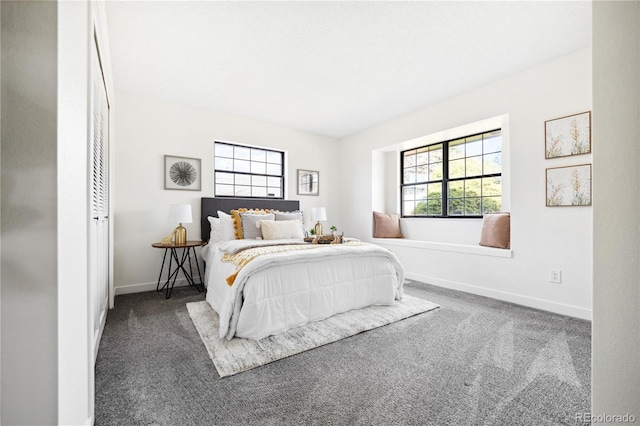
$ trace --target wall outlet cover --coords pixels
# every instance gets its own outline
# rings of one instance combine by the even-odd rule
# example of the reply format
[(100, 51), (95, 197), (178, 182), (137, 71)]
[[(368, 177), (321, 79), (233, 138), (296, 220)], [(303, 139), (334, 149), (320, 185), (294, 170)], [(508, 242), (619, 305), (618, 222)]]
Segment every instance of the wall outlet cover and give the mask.
[(561, 270), (555, 269), (550, 269), (549, 272), (549, 282), (556, 283), (561, 283)]

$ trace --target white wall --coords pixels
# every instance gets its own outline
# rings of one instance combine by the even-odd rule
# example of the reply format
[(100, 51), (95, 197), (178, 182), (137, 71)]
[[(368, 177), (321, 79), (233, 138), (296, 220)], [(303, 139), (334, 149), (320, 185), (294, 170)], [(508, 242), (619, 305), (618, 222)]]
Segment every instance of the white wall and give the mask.
[(638, 260), (640, 256), (640, 194), (638, 190), (640, 179), (640, 120), (640, 2), (593, 2), (594, 150), (594, 273), (593, 312), (594, 318), (592, 334), (593, 348), (593, 414), (632, 415), (640, 422), (640, 267)]
[(88, 84), (89, 44), (92, 34), (89, 24), (90, 2), (57, 2), (58, 12), (58, 103), (57, 203), (58, 217), (58, 329), (57, 342), (58, 364), (58, 424), (88, 424), (93, 415), (93, 396), (94, 358), (89, 337), (91, 326), (89, 305), (90, 291), (87, 285), (88, 269), (88, 220), (89, 216), (88, 181)]
[[(366, 240), (371, 239), (371, 211), (375, 206), (372, 201), (385, 198), (370, 183), (379, 170), (373, 170), (372, 163), (381, 164), (385, 162), (371, 157), (392, 145), (495, 117), (508, 115), (508, 150), (505, 154), (510, 176), (505, 188), (512, 217), (511, 230), (512, 259), (389, 245), (404, 264), (409, 276), (435, 284), (585, 318), (591, 316), (592, 260), (592, 207), (545, 208), (545, 168), (573, 164), (591, 163), (591, 155), (549, 160), (544, 159), (544, 122), (549, 119), (591, 110), (591, 51), (587, 49), (390, 121), (344, 138), (340, 144), (340, 156), (343, 160), (341, 180), (354, 183), (341, 192), (342, 216), (346, 233)], [(428, 219), (405, 219), (403, 223), (403, 231), (423, 239), (462, 244), (478, 244), (482, 220)], [(562, 284), (553, 284), (548, 282), (549, 268), (562, 269)], [(397, 177), (384, 176), (389, 184), (397, 186)]]
[(87, 263), (88, 184), (87, 141), (89, 49), (92, 2), (2, 2), (2, 188), (1, 194), (2, 222), (2, 373), (1, 378), (2, 424), (90, 424), (92, 420), (93, 357), (89, 352), (88, 332), (91, 326), (88, 316)]
[[(266, 147), (287, 151), (286, 199), (300, 199), (302, 210), (308, 212), (315, 206), (326, 206), (328, 219), (324, 227), (334, 224), (341, 228), (339, 200), (336, 196), (343, 186), (338, 177), (339, 171), (338, 142), (334, 139), (268, 124), (214, 113), (209, 111), (121, 92), (117, 92), (118, 101), (115, 154), (115, 284), (117, 294), (155, 289), (162, 260), (162, 250), (152, 248), (151, 244), (170, 234), (177, 224), (166, 223), (170, 203), (191, 203), (194, 223), (186, 224), (188, 240), (200, 239), (200, 197), (213, 197), (213, 145), (216, 140)], [(163, 171), (163, 155), (172, 155), (198, 158), (202, 159), (202, 191), (164, 190)], [(317, 170), (320, 174), (320, 196), (297, 196), (295, 178), (297, 169)]]
[[(57, 107), (56, 54), (56, 3), (34, 2), (2, 2), (2, 189), (1, 258), (2, 280), (2, 359), (1, 382), (2, 412), (0, 421), (4, 424), (52, 424), (57, 422), (57, 261), (57, 212), (56, 181), (57, 133), (56, 112)], [(25, 29), (29, 30), (29, 37), (24, 36)], [(39, 70), (36, 74), (26, 71)]]

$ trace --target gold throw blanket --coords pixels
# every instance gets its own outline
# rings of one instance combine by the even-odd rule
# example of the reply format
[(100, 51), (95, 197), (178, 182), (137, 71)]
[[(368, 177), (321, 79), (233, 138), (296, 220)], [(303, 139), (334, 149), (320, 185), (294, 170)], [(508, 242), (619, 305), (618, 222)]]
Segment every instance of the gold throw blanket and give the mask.
[(321, 246), (315, 245), (296, 244), (292, 245), (278, 245), (253, 247), (242, 250), (234, 254), (225, 253), (222, 257), (220, 261), (232, 263), (236, 266), (236, 272), (226, 278), (226, 281), (229, 286), (233, 285), (238, 274), (248, 263), (257, 257), (266, 254), (270, 254), (318, 248)]

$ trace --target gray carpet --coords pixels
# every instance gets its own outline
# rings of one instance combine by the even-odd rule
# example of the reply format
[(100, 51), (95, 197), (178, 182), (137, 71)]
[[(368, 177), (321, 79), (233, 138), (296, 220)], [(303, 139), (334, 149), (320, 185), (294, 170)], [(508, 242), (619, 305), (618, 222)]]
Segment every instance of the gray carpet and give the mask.
[(219, 337), (219, 316), (206, 301), (187, 303), (187, 310), (220, 376), (225, 377), (236, 374), (330, 343), (419, 314), (435, 309), (439, 306), (425, 300), (406, 295), (403, 299), (397, 301), (392, 305), (375, 305), (338, 314), (324, 320), (310, 323), (257, 341), (248, 339), (236, 338), (229, 340)]
[(192, 288), (177, 288), (169, 300), (155, 292), (117, 296), (115, 308), (109, 313), (96, 365), (96, 425), (301, 425), (391, 425), (562, 425), (582, 424), (575, 420), (576, 413), (590, 412), (590, 322), (414, 282), (405, 286), (406, 293), (439, 304), (440, 308), (429, 314), (416, 316), (382, 327), (233, 376), (220, 379), (187, 312), (186, 303), (205, 299)]

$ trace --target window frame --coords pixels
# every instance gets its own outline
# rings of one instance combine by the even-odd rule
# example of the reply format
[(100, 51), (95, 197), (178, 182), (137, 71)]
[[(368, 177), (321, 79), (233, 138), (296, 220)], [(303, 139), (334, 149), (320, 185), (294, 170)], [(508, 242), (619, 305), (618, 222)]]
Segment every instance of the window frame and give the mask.
[[(214, 165), (213, 182), (214, 186), (213, 191), (215, 197), (224, 198), (242, 198), (265, 199), (285, 199), (286, 178), (285, 175), (285, 152), (277, 149), (242, 144), (224, 141), (216, 141), (214, 143)], [(259, 161), (249, 160), (250, 162), (265, 163), (265, 173), (259, 173), (221, 169), (216, 167), (216, 158), (223, 158), (236, 160), (235, 151), (235, 147), (274, 153), (280, 155), (279, 174), (267, 173), (267, 164), (277, 164), (266, 161)], [(268, 180), (268, 178), (279, 178), (281, 183), (280, 190), (280, 196), (269, 196), (268, 191), (269, 185), (266, 186), (267, 192), (267, 196), (243, 195), (223, 195), (217, 193), (217, 186), (216, 177), (218, 172), (232, 174), (234, 177), (234, 182), (226, 185), (232, 186), (234, 194), (236, 193), (236, 186), (246, 186), (251, 190), (255, 187), (262, 187), (251, 183), (248, 185), (238, 185), (235, 181), (237, 175), (252, 177), (255, 176), (263, 177)], [(234, 152), (232, 157), (220, 156), (216, 154), (216, 145), (224, 145), (232, 147)]]
[[(472, 179), (495, 178), (495, 177), (502, 178), (504, 162), (501, 158), (499, 173), (483, 173), (478, 175), (449, 178), (449, 149), (450, 143), (464, 140), (467, 144), (467, 139), (499, 132), (501, 140), (500, 152), (501, 157), (504, 151), (504, 145), (502, 141), (503, 132), (502, 128), (498, 127), (493, 129), (467, 135), (443, 141), (436, 142), (407, 149), (400, 151), (400, 191), (399, 195), (400, 199), (400, 209), (402, 218), (435, 218), (440, 219), (444, 218), (451, 219), (476, 219), (484, 217), (482, 213), (476, 215), (456, 214), (449, 214), (449, 183), (454, 182), (467, 181)], [(442, 145), (442, 178), (434, 180), (418, 181), (411, 183), (405, 183), (405, 153), (411, 151), (418, 151), (425, 148), (430, 148), (438, 145)], [(421, 185), (435, 184), (440, 183), (442, 213), (438, 215), (428, 214), (410, 215), (405, 213), (405, 200), (404, 198), (405, 188)], [(502, 183), (500, 192), (501, 206), (503, 200)], [(484, 153), (484, 146), (479, 156), (483, 156), (494, 152)], [(467, 156), (466, 152), (462, 159), (470, 158), (475, 156)], [(428, 161), (427, 166), (431, 165)], [(463, 200), (468, 197), (462, 197)]]

